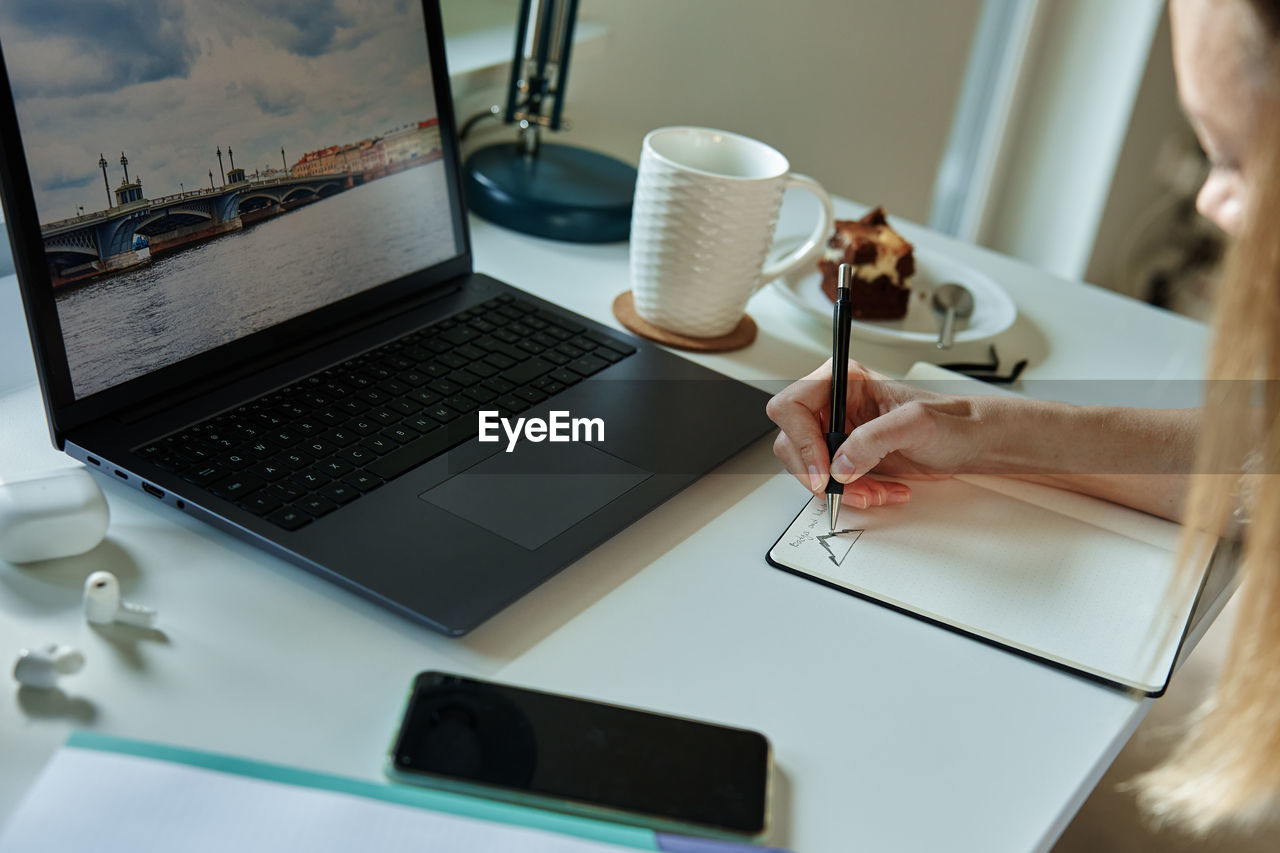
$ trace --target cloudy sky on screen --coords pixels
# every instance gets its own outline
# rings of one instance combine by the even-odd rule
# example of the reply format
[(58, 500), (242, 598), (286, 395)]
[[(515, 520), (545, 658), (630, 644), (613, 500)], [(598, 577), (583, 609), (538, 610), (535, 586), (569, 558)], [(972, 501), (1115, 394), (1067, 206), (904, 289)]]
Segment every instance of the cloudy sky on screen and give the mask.
[(120, 152), (128, 154), (130, 179), (141, 176), (147, 198), (209, 186), (209, 172), (220, 182), (215, 147), (235, 152), (236, 165), (249, 171), (280, 166), (282, 145), (291, 166), (306, 151), (359, 140), (436, 116), (420, 3), (415, 0), (41, 0), (8, 0), (0, 5), (0, 41), (14, 94), (40, 220), (49, 221), (104, 208), (107, 200), (97, 159), (106, 155), (111, 186), (121, 182)]

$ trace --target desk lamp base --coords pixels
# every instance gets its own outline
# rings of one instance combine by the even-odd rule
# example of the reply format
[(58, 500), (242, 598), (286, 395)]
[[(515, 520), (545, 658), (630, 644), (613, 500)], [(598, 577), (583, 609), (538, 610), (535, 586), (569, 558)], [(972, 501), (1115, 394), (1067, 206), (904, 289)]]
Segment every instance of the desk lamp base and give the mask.
[(517, 144), (505, 143), (482, 148), (469, 157), (464, 167), (465, 191), (470, 210), (486, 220), (515, 231), (568, 242), (599, 243), (628, 240), (636, 175), (635, 168), (606, 155), (574, 146), (542, 144), (535, 154), (526, 154)]

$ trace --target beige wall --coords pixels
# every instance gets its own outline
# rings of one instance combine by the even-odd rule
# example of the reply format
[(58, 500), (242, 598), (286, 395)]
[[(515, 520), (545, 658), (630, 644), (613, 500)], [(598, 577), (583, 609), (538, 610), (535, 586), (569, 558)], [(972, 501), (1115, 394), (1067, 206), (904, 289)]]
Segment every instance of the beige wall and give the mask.
[(643, 134), (651, 128), (674, 124), (700, 124), (743, 133), (773, 144), (789, 156), (795, 169), (815, 177), (835, 193), (873, 204), (884, 203), (892, 213), (921, 222), (927, 219), (934, 178), (947, 136), (981, 0), (607, 0), (582, 0), (580, 18), (605, 23), (609, 34), (580, 46), (571, 68), (565, 114), (574, 120), (574, 129), (556, 140), (598, 148), (635, 163)]

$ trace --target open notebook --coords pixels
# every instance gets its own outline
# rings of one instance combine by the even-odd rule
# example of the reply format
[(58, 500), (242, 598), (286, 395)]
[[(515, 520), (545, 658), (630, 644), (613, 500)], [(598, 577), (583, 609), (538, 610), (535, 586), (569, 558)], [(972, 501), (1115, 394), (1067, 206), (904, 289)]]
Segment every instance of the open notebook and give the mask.
[(810, 500), (767, 555), (771, 565), (1109, 684), (1159, 696), (1165, 690), (1204, 580), (1187, 586), (1170, 599), (1166, 597), (1173, 577), (1179, 525), (1086, 496), (1005, 478), (962, 477), (936, 482), (912, 481), (913, 497), (907, 505), (861, 512), (843, 507), (837, 534), (829, 535), (825, 498)]

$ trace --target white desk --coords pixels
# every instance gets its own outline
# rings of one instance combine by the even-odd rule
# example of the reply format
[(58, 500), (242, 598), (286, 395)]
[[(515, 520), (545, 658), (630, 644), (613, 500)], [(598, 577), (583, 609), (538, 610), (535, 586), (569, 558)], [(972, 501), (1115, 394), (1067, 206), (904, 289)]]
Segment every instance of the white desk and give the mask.
[[(1150, 705), (772, 569), (762, 557), (806, 494), (774, 464), (767, 439), (656, 510), (461, 641), (434, 635), (112, 482), (105, 485), (114, 517), (108, 542), (88, 555), (37, 568), (0, 567), (0, 667), (23, 645), (57, 641), (78, 644), (89, 658), (84, 672), (64, 682), (74, 701), (52, 704), (16, 694), (10, 681), (0, 702), (0, 823), (73, 725), (376, 780), (410, 677), (426, 667), (453, 670), (761, 729), (774, 743), (778, 770), (771, 840), (800, 851), (919, 850), (1027, 851), (1048, 849)], [(1005, 360), (1029, 357), (1028, 380), (1196, 378), (1206, 342), (1204, 327), (1092, 288), (1061, 281), (1005, 258), (911, 227), (909, 236), (982, 268), (1008, 288), (1020, 307), (1020, 321), (997, 341)], [(572, 246), (527, 238), (472, 220), (476, 268), (608, 323), (612, 298), (628, 286), (625, 246)], [(757, 382), (801, 376), (826, 357), (828, 328), (766, 291), (749, 308), (761, 327), (760, 340), (742, 353), (698, 358), (724, 373)], [(128, 597), (158, 607), (167, 641), (136, 640), (89, 630), (79, 615), (79, 588), (86, 574), (100, 567), (117, 572)], [(0, 471), (9, 476), (61, 460), (49, 447), (36, 390), (30, 387), (0, 399)], [(931, 352), (856, 344), (856, 356), (892, 375)], [(809, 217), (805, 202), (789, 199), (779, 233), (801, 233)], [(1069, 396), (1108, 395), (1111, 383), (1052, 387)], [(986, 345), (970, 345), (954, 356), (980, 356)]]

